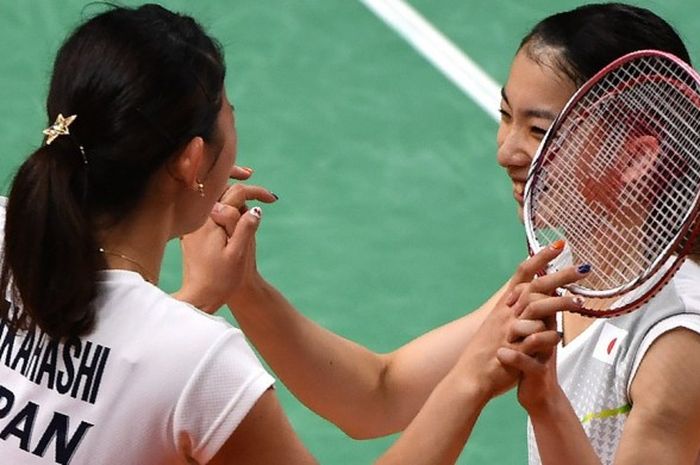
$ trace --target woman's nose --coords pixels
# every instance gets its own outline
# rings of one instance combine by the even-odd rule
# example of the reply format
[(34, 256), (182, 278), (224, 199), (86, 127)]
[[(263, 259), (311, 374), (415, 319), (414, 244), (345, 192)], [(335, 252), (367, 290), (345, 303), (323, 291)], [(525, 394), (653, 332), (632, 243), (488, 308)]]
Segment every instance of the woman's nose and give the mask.
[(531, 155), (528, 153), (527, 148), (522, 139), (515, 131), (511, 130), (503, 133), (497, 152), (497, 163), (504, 168), (512, 168), (529, 166), (531, 159)]

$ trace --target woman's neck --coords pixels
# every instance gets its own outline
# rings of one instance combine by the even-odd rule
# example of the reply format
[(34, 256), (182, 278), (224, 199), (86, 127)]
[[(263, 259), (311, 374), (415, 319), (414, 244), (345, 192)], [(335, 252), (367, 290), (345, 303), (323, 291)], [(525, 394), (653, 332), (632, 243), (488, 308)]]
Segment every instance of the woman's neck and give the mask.
[(119, 269), (137, 272), (147, 281), (155, 285), (158, 281), (166, 244), (170, 237), (167, 218), (163, 215), (134, 214), (117, 224), (103, 229), (98, 234), (99, 252), (103, 255), (104, 262), (107, 269)]
[(567, 312), (562, 313), (562, 328), (564, 333), (563, 344), (566, 345), (570, 343), (596, 321), (594, 318), (583, 316), (575, 313)]

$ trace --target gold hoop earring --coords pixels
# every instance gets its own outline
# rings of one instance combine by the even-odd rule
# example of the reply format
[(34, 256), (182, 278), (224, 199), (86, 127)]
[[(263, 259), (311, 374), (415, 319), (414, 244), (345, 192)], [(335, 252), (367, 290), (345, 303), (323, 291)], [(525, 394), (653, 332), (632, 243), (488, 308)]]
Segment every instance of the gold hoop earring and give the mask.
[(196, 179), (196, 191), (199, 193), (200, 197), (205, 197), (204, 186), (203, 182), (200, 181)]

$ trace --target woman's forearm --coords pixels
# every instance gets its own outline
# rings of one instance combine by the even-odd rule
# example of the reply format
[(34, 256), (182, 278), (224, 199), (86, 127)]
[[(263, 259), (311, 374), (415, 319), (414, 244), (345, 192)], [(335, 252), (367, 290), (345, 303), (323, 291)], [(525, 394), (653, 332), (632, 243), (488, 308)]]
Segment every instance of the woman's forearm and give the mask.
[(262, 283), (250, 291), (233, 299), (228, 304), (239, 325), (266, 361), (289, 389), (305, 405), (341, 428), (350, 436), (360, 438), (372, 436), (375, 430), (384, 428), (381, 423), (391, 419), (391, 415), (385, 415), (384, 395), (382, 381), (386, 365), (384, 356), (373, 352), (320, 326), (300, 313), (280, 292), (267, 283)]
[(534, 431), (541, 460), (543, 465), (556, 465), (564, 463), (572, 465), (600, 465), (601, 463), (594, 451), (580, 421), (563, 391), (558, 389), (549, 400), (536, 408), (532, 408), (529, 412)]
[(457, 370), (452, 370), (434, 390), (418, 414), (390, 449), (374, 463), (378, 465), (451, 465), (455, 463), (466, 443), (480, 414), (490, 397), (489, 393), (482, 386), (477, 376), (467, 377), (461, 376)]

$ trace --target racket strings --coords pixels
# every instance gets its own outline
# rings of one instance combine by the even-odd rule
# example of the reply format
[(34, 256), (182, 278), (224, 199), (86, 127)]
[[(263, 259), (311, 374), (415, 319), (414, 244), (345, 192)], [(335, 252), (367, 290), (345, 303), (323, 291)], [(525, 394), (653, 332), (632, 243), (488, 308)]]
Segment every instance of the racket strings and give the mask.
[[(592, 206), (594, 215), (580, 208), (584, 206), (584, 202), (556, 199), (551, 204), (555, 206), (562, 206), (568, 203), (569, 207), (573, 205), (576, 210), (565, 212), (559, 209), (552, 209), (540, 204), (541, 210), (545, 210), (546, 216), (555, 220), (565, 215), (586, 216), (597, 219), (600, 224), (587, 224), (588, 233), (593, 237), (599, 237), (602, 230), (606, 230), (614, 236), (612, 241), (601, 243), (599, 247), (593, 249), (598, 254), (588, 255), (598, 268), (604, 265), (603, 257), (613, 254), (625, 256), (625, 262), (634, 264), (627, 273), (621, 272), (618, 267), (608, 267), (611, 272), (624, 279), (633, 274), (646, 265), (646, 262), (639, 262), (622, 248), (615, 245), (627, 242), (631, 239), (623, 237), (605, 221), (605, 212), (596, 203)], [(558, 161), (561, 170), (566, 175), (559, 177), (565, 185), (561, 191), (566, 192), (576, 192), (580, 189), (571, 182), (578, 177), (572, 168), (574, 164), (565, 159), (562, 163), (561, 157)], [(579, 241), (588, 240), (585, 236), (585, 231), (575, 225), (569, 225), (569, 239), (577, 237)], [(601, 158), (597, 156), (594, 160), (595, 169), (590, 171), (601, 171), (607, 168), (609, 164), (601, 165)], [(581, 145), (585, 144), (585, 138), (574, 138), (573, 142)], [(609, 141), (593, 141), (597, 145), (607, 145)], [(579, 244), (574, 244), (573, 250), (580, 250)], [(572, 226), (576, 232), (571, 234)], [(573, 151), (579, 151), (579, 148), (574, 148)], [(571, 143), (572, 138), (566, 139)], [(583, 170), (589, 170), (585, 166)], [(620, 145), (614, 143), (610, 145)], [(602, 151), (606, 150), (605, 146)]]
[[(658, 86), (648, 89), (649, 86), (643, 87), (638, 85), (637, 89), (641, 89), (641, 91), (646, 93), (647, 95), (637, 98), (636, 96), (628, 100), (630, 104), (631, 110), (638, 109), (637, 102), (644, 101), (651, 104), (652, 109), (657, 111), (657, 113), (663, 113), (658, 111), (658, 105), (654, 105), (654, 100), (671, 100), (670, 96), (667, 94), (660, 94)], [(693, 115), (687, 112), (677, 119), (681, 122), (691, 116), (697, 117), (697, 112)], [(692, 145), (694, 149), (697, 148), (697, 142), (688, 139), (687, 144)], [(672, 140), (676, 139), (673, 133), (670, 132), (666, 135)], [(692, 107), (693, 106), (688, 99), (684, 108)], [(665, 90), (676, 90), (669, 86), (665, 86)], [(675, 140), (675, 144), (679, 145), (678, 140)], [(674, 162), (673, 157), (669, 161)], [(696, 175), (698, 170), (694, 169)]]
[[(658, 59), (631, 62), (615, 71), (596, 84), (594, 92), (588, 92), (568, 116), (568, 127), (563, 123), (549, 144), (549, 156), (544, 159), (545, 173), (532, 189), (533, 231), (542, 245), (564, 237), (572, 249), (570, 260), (585, 258), (596, 271), (582, 284), (597, 289), (614, 289), (648, 279), (644, 274), (681, 233), (686, 218), (693, 206), (700, 182), (700, 168), (697, 155), (700, 145), (700, 136), (691, 123), (700, 120), (697, 94), (682, 68), (664, 63), (659, 76)], [(646, 137), (656, 141), (657, 158), (645, 166), (626, 145)]]
[[(623, 247), (618, 244), (624, 244), (628, 245), (633, 238), (643, 236), (638, 226), (636, 231), (628, 237), (623, 237), (621, 232), (613, 228), (603, 220), (597, 229), (588, 230), (593, 237), (600, 236), (601, 231), (607, 233), (607, 240), (593, 249), (597, 253), (589, 254), (586, 261), (593, 262), (599, 270), (615, 274), (614, 280), (629, 280), (649, 265), (654, 253), (645, 253), (640, 257), (633, 256), (628, 253), (629, 247)], [(571, 234), (571, 226), (566, 236), (572, 241), (573, 250), (581, 250), (583, 245), (578, 243), (584, 241), (584, 235), (580, 233)], [(605, 219), (604, 212), (596, 204), (593, 209), (594, 217)], [(551, 218), (561, 217), (562, 211), (551, 210), (546, 213)], [(587, 285), (599, 287), (600, 279), (591, 280)], [(619, 257), (613, 265), (606, 257)], [(581, 238), (575, 241), (571, 238)], [(636, 249), (645, 250), (637, 246)], [(580, 214), (576, 211), (570, 213)], [(589, 212), (579, 212), (584, 214)]]
[[(606, 212), (596, 205), (593, 206), (593, 212), (583, 210), (583, 202), (572, 203), (573, 209), (566, 211), (556, 208), (552, 208), (539, 204), (540, 211), (536, 221), (536, 227), (539, 233), (545, 233), (539, 238), (540, 243), (546, 244), (563, 237), (567, 239), (574, 253), (569, 264), (579, 262), (584, 259), (594, 267), (598, 272), (589, 276), (584, 284), (593, 287), (598, 287), (602, 285), (607, 289), (610, 285), (610, 280), (606, 281), (604, 277), (614, 274), (612, 281), (627, 280), (641, 270), (648, 264), (648, 260), (641, 260), (636, 256), (631, 255), (628, 248), (620, 245), (628, 243), (632, 239), (623, 236), (622, 232), (612, 227), (604, 216)], [(588, 222), (584, 225), (572, 223), (561, 225), (552, 223), (558, 223), (562, 215), (575, 215), (581, 217), (597, 218), (597, 223)], [(589, 237), (597, 238), (605, 235), (607, 239), (591, 246)], [(611, 263), (610, 256), (618, 257), (617, 263)], [(549, 219), (558, 219), (553, 221)]]

